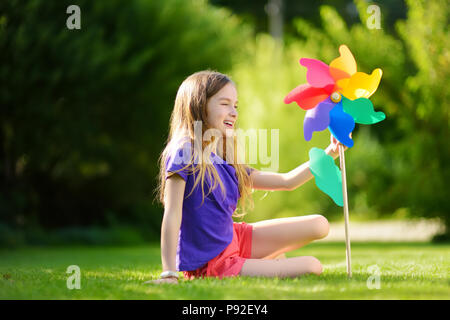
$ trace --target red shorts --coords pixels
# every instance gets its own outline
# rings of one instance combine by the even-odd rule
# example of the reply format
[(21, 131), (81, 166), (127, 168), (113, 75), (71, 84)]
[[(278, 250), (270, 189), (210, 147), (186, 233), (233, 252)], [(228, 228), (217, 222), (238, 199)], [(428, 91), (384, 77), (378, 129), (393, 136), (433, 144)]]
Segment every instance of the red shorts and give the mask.
[(185, 278), (189, 279), (209, 277), (220, 277), (218, 278), (235, 276), (239, 275), (242, 267), (246, 259), (250, 258), (252, 245), (252, 236), (253, 226), (242, 222), (240, 223), (233, 223), (233, 238), (230, 244), (217, 256), (211, 260), (204, 266), (192, 271), (184, 271), (183, 273)]

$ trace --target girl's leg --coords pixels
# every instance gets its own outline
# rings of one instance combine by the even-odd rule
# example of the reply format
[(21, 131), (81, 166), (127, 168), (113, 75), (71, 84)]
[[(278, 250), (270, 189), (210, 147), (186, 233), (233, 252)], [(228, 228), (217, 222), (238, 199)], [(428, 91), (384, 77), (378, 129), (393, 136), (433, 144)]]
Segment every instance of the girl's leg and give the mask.
[(301, 257), (296, 257), (279, 260), (247, 259), (244, 263), (240, 273), (241, 276), (252, 276), (275, 277), (294, 277), (310, 273), (320, 275), (322, 271), (322, 265), (315, 257), (309, 256), (305, 256)]
[(272, 259), (283, 253), (300, 248), (312, 241), (323, 238), (329, 233), (329, 224), (326, 218), (320, 215), (310, 215), (308, 216), (274, 219), (253, 223), (251, 259)]
[[(280, 253), (282, 254), (279, 254), (273, 257), (274, 259), (286, 259), (286, 257), (285, 253)], [(273, 258), (269, 256), (270, 257), (266, 257), (266, 259), (268, 259)]]

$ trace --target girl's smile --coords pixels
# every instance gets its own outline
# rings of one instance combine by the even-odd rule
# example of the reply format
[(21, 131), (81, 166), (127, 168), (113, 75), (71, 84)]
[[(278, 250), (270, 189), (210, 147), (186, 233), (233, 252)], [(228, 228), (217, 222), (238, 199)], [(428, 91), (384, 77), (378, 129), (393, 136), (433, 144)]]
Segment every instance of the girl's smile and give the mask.
[(228, 120), (224, 121), (224, 123), (227, 127), (232, 128), (233, 128), (234, 124), (234, 121), (228, 121), (230, 120), (226, 121)]

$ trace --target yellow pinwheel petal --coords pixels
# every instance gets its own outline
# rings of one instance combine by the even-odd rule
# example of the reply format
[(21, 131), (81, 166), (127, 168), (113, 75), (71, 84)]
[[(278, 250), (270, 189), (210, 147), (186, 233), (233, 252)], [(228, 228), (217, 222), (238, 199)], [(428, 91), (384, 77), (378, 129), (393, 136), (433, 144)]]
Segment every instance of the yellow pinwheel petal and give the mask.
[(369, 98), (377, 89), (381, 79), (382, 75), (382, 70), (378, 68), (373, 71), (371, 75), (362, 72), (358, 72), (353, 75), (349, 80), (346, 86), (341, 89), (339, 92), (347, 98), (352, 100), (360, 98)]
[(341, 45), (339, 48), (340, 56), (332, 61), (329, 66), (330, 68), (330, 73), (336, 82), (337, 81), (344, 78), (349, 78), (356, 73), (357, 69), (356, 62), (349, 48), (345, 45)]
[(350, 79), (351, 78), (343, 78), (345, 79), (341, 79), (336, 82), (338, 88), (336, 88), (340, 91), (348, 86)]

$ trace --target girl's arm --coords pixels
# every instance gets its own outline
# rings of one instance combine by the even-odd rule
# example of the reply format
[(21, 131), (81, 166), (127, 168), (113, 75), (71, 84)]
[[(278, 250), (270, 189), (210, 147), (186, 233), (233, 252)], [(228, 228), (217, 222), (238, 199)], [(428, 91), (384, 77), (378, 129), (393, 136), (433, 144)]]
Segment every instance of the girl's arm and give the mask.
[[(286, 190), (290, 191), (295, 189), (302, 185), (314, 177), (309, 168), (309, 161), (296, 168), (287, 173), (283, 173), (267, 172), (262, 171), (254, 170), (250, 176), (252, 180), (253, 186), (254, 189), (278, 191), (281, 190)], [(328, 155), (332, 156), (334, 160), (339, 156), (336, 146), (332, 142), (325, 151)]]
[(178, 174), (174, 174), (167, 179), (164, 193), (165, 199), (164, 197), (165, 208), (162, 222), (161, 237), (161, 255), (163, 271), (176, 271), (176, 254), (182, 215), (182, 209), (184, 193), (186, 182)]

